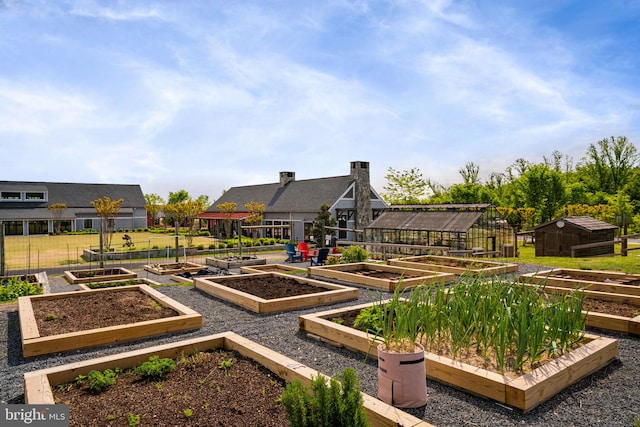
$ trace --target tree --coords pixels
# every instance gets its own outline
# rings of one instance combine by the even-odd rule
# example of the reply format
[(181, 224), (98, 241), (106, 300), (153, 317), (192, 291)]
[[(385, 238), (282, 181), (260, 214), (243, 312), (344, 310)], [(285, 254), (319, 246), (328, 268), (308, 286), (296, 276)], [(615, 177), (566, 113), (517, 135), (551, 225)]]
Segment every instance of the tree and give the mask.
[(427, 182), (423, 179), (422, 174), (419, 169), (413, 168), (407, 171), (398, 171), (390, 167), (385, 178), (387, 181), (387, 186), (383, 187), (386, 192), (381, 195), (388, 204), (419, 204), (426, 194)]
[(478, 185), (480, 184), (479, 175), (479, 167), (472, 162), (468, 162), (465, 167), (460, 169), (459, 172), (463, 179), (464, 184), (473, 184)]
[(564, 182), (560, 173), (551, 169), (547, 166), (543, 164), (537, 164), (529, 167), (517, 180), (516, 184), (524, 198), (524, 207), (535, 208), (538, 222), (543, 222), (551, 220), (555, 215), (564, 205), (566, 201), (566, 195)]
[(91, 202), (92, 206), (96, 209), (97, 214), (101, 221), (100, 233), (101, 239), (101, 253), (104, 247), (108, 249), (110, 248), (115, 224), (115, 219), (120, 209), (123, 199), (111, 200), (109, 196), (105, 196), (101, 199), (97, 199)]
[(316, 242), (321, 246), (324, 246), (326, 243), (326, 236), (328, 233), (331, 237), (335, 234), (335, 230), (327, 230), (327, 227), (335, 227), (337, 223), (336, 219), (332, 217), (330, 210), (330, 205), (324, 203), (320, 208), (317, 216), (314, 220), (312, 233)]
[(590, 190), (594, 192), (599, 191), (603, 191), (609, 194), (615, 194), (624, 187), (631, 172), (636, 165), (638, 158), (638, 154), (634, 145), (628, 141), (626, 137), (622, 137), (614, 138), (613, 136), (609, 139), (604, 139), (599, 141), (595, 144), (590, 144), (587, 151), (580, 168), (582, 177), (588, 185)]
[(164, 199), (160, 196), (156, 194), (144, 194), (145, 202), (145, 207), (152, 220), (152, 226), (156, 226), (160, 212), (163, 210), (165, 203)]
[[(245, 208), (250, 215), (243, 221), (249, 225), (257, 224), (261, 223), (264, 215), (265, 205), (254, 201), (252, 201), (245, 204)], [(252, 238), (255, 238), (255, 230), (251, 228), (251, 234)]]
[(54, 231), (56, 235), (61, 234), (61, 219), (64, 212), (67, 208), (67, 205), (64, 203), (55, 203), (48, 206), (47, 209), (53, 213), (54, 217)]
[(169, 192), (168, 200), (168, 204), (175, 204), (186, 201), (191, 200), (191, 198), (189, 194), (186, 190), (182, 189), (178, 191), (174, 193), (175, 192)]
[(231, 231), (233, 214), (237, 208), (237, 204), (233, 202), (224, 202), (216, 205), (217, 209), (223, 213), (224, 218), (223, 223), (224, 233), (226, 237), (232, 237), (232, 229)]

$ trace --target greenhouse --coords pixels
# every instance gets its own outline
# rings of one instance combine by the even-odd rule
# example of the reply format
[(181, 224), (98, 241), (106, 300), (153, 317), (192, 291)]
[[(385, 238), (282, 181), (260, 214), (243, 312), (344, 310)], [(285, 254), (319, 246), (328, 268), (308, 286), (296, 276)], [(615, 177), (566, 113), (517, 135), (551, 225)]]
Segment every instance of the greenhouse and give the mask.
[(412, 245), (410, 254), (416, 254), (416, 246), (424, 246), (427, 251), (441, 250), (451, 255), (504, 256), (513, 256), (514, 240), (514, 231), (501, 216), (492, 204), (440, 204), (438, 205), (395, 205), (385, 211), (364, 230), (364, 240), (368, 243), (380, 243), (388, 248), (397, 245), (398, 253), (405, 253), (401, 249), (406, 245)]

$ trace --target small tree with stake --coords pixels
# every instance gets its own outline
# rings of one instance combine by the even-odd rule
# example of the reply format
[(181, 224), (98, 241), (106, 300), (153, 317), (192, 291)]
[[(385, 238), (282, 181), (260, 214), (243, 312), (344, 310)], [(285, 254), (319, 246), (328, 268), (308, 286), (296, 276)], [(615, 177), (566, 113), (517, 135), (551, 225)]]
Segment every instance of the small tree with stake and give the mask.
[(329, 212), (330, 206), (327, 204), (323, 204), (320, 208), (318, 215), (314, 220), (313, 230), (313, 234), (314, 238), (319, 245), (324, 246), (326, 241), (326, 236), (328, 233), (331, 237), (335, 234), (335, 230), (327, 230), (327, 227), (334, 227), (337, 223), (336, 219), (332, 217), (330, 210)]
[[(109, 196), (105, 196), (101, 199), (97, 199), (91, 202), (92, 206), (96, 209), (97, 214), (101, 221), (100, 234), (100, 253), (102, 254), (104, 250), (104, 247), (109, 248), (111, 247), (111, 242), (115, 224), (115, 219), (120, 209), (123, 199), (111, 200)], [(100, 265), (103, 266), (103, 260), (101, 255)]]
[(53, 213), (55, 218), (54, 223), (54, 231), (56, 235), (61, 234), (61, 219), (64, 212), (67, 208), (67, 205), (64, 203), (55, 203), (48, 206), (47, 209)]

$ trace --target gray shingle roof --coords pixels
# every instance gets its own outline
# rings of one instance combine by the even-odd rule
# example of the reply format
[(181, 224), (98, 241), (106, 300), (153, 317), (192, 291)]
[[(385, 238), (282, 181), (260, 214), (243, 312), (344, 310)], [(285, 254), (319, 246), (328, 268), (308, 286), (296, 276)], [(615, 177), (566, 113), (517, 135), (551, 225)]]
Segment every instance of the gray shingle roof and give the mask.
[(576, 216), (572, 217), (568, 217), (560, 218), (541, 224), (534, 228), (534, 230), (544, 227), (562, 220), (566, 223), (569, 223), (577, 227), (590, 231), (596, 231), (603, 230), (616, 229), (616, 226), (600, 220), (587, 216)]
[(237, 187), (232, 187), (227, 191), (207, 209), (207, 212), (219, 212), (217, 205), (226, 202), (236, 203), (238, 211), (243, 211), (246, 203), (257, 202), (265, 205), (265, 212), (315, 212), (324, 204), (332, 205), (340, 198), (354, 180), (348, 175), (344, 176), (292, 181), (284, 186), (277, 183)]
[(126, 184), (94, 184), (72, 183), (42, 182), (8, 181), (0, 181), (0, 191), (48, 191), (48, 201), (44, 202), (37, 201), (31, 202), (0, 202), (0, 208), (5, 209), (9, 208), (14, 209), (25, 208), (29, 209), (38, 208), (45, 208), (52, 203), (65, 203), (68, 208), (81, 208), (92, 207), (91, 201), (107, 196), (113, 199), (123, 198), (122, 208), (145, 208), (145, 202), (140, 185)]

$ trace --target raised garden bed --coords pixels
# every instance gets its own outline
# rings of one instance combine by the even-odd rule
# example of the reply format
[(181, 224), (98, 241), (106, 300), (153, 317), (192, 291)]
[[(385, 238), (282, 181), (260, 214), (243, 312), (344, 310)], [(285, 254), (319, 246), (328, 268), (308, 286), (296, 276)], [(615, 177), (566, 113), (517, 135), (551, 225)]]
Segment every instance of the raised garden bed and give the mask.
[(100, 289), (104, 288), (126, 286), (139, 285), (144, 284), (150, 286), (159, 286), (160, 283), (150, 279), (144, 278), (135, 278), (131, 279), (127, 279), (111, 281), (88, 283), (82, 283), (78, 284), (78, 289), (83, 290)]
[[(587, 342), (578, 348), (529, 372), (514, 378), (435, 354), (425, 351), (426, 377), (434, 380), (524, 411), (529, 411), (562, 390), (611, 362), (618, 354), (617, 340), (593, 335), (586, 335)], [(377, 357), (377, 347), (372, 336), (367, 333), (341, 323), (345, 317), (355, 317), (360, 310), (377, 303), (369, 303), (304, 315), (299, 317), (299, 329), (306, 332), (309, 336), (336, 346), (342, 346), (372, 357)]]
[(380, 264), (363, 262), (359, 263), (339, 264), (314, 267), (308, 267), (307, 272), (310, 277), (320, 277), (334, 279), (340, 282), (350, 284), (355, 284), (367, 287), (389, 291), (393, 291), (399, 286), (403, 289), (427, 284), (451, 282), (455, 280), (455, 274), (449, 273)]
[(523, 274), (519, 276), (519, 281), (524, 283), (533, 284), (543, 284), (556, 287), (573, 288), (581, 288), (586, 290), (640, 296), (640, 275), (622, 273), (622, 272), (598, 270), (562, 269), (555, 269), (540, 271), (535, 273)]
[[(586, 316), (586, 326), (599, 329), (620, 332), (631, 335), (636, 335), (640, 336), (640, 296), (620, 294), (620, 293), (585, 290), (585, 299), (583, 312)], [(545, 285), (525, 284), (525, 286), (536, 287), (547, 293), (565, 293), (572, 292), (574, 288)]]
[(22, 275), (4, 276), (0, 276), (0, 285), (11, 280), (27, 281), (29, 283), (33, 285), (37, 285), (41, 287), (44, 295), (50, 292), (48, 277), (46, 272)]
[(249, 310), (259, 313), (268, 313), (316, 306), (354, 299), (358, 299), (358, 289), (307, 278), (270, 272), (229, 276), (222, 276), (218, 278), (196, 278), (194, 282), (196, 288), (204, 292), (219, 298), (241, 306)]
[(92, 282), (109, 281), (136, 278), (137, 274), (134, 272), (125, 268), (119, 267), (114, 268), (101, 268), (82, 270), (64, 271), (64, 277), (67, 282), (71, 284), (88, 283)]
[[(219, 334), (187, 340), (85, 361), (29, 372), (24, 374), (25, 403), (51, 405), (56, 403), (53, 390), (60, 385), (72, 382), (80, 375), (88, 375), (92, 370), (101, 371), (118, 368), (124, 370), (136, 367), (147, 361), (153, 356), (175, 359), (201, 352), (223, 349), (236, 352), (260, 365), (284, 381), (299, 380), (308, 387), (312, 379), (320, 373), (287, 357), (236, 334), (231, 332)], [(419, 426), (428, 427), (430, 424), (388, 405), (373, 397), (363, 393), (364, 408), (372, 426)], [(130, 413), (132, 403), (123, 396), (118, 396), (117, 404), (123, 414)], [(144, 425), (145, 418), (154, 416), (151, 401), (145, 400), (141, 410), (149, 411), (141, 420)], [(251, 422), (255, 422), (257, 416), (251, 417), (253, 406), (238, 408), (238, 412), (249, 412)], [(183, 414), (178, 414), (175, 423), (195, 424), (187, 422)], [(206, 411), (207, 405), (203, 404), (192, 411)], [(74, 405), (70, 405), (70, 412), (72, 420), (75, 410)], [(193, 404), (190, 402), (184, 402), (185, 408)], [(211, 407), (217, 402), (208, 402)], [(229, 425), (249, 425), (245, 423)]]
[(391, 259), (388, 261), (390, 265), (416, 269), (421, 269), (451, 273), (458, 275), (466, 274), (471, 275), (484, 276), (509, 273), (518, 271), (518, 265), (514, 263), (505, 263), (494, 261), (488, 261), (464, 258), (429, 255), (423, 256), (416, 256)]
[(233, 268), (240, 268), (244, 266), (251, 266), (262, 265), (266, 264), (266, 258), (242, 257), (215, 258), (207, 257), (205, 260), (206, 264), (214, 266), (220, 268), (232, 269)]
[(181, 262), (175, 263), (166, 263), (146, 265), (144, 266), (144, 270), (145, 270), (158, 275), (170, 275), (179, 273), (184, 272), (196, 272), (202, 269), (206, 269), (204, 265), (188, 262)]
[(46, 354), (62, 352), (149, 337), (174, 332), (200, 328), (202, 324), (202, 315), (146, 285), (133, 285), (121, 287), (33, 296), (19, 298), (18, 307), (23, 354), (25, 358)]
[(247, 273), (272, 272), (276, 272), (294, 274), (302, 274), (306, 275), (306, 268), (299, 268), (294, 265), (282, 264), (266, 264), (264, 265), (250, 266), (246, 266), (240, 267), (241, 273)]

